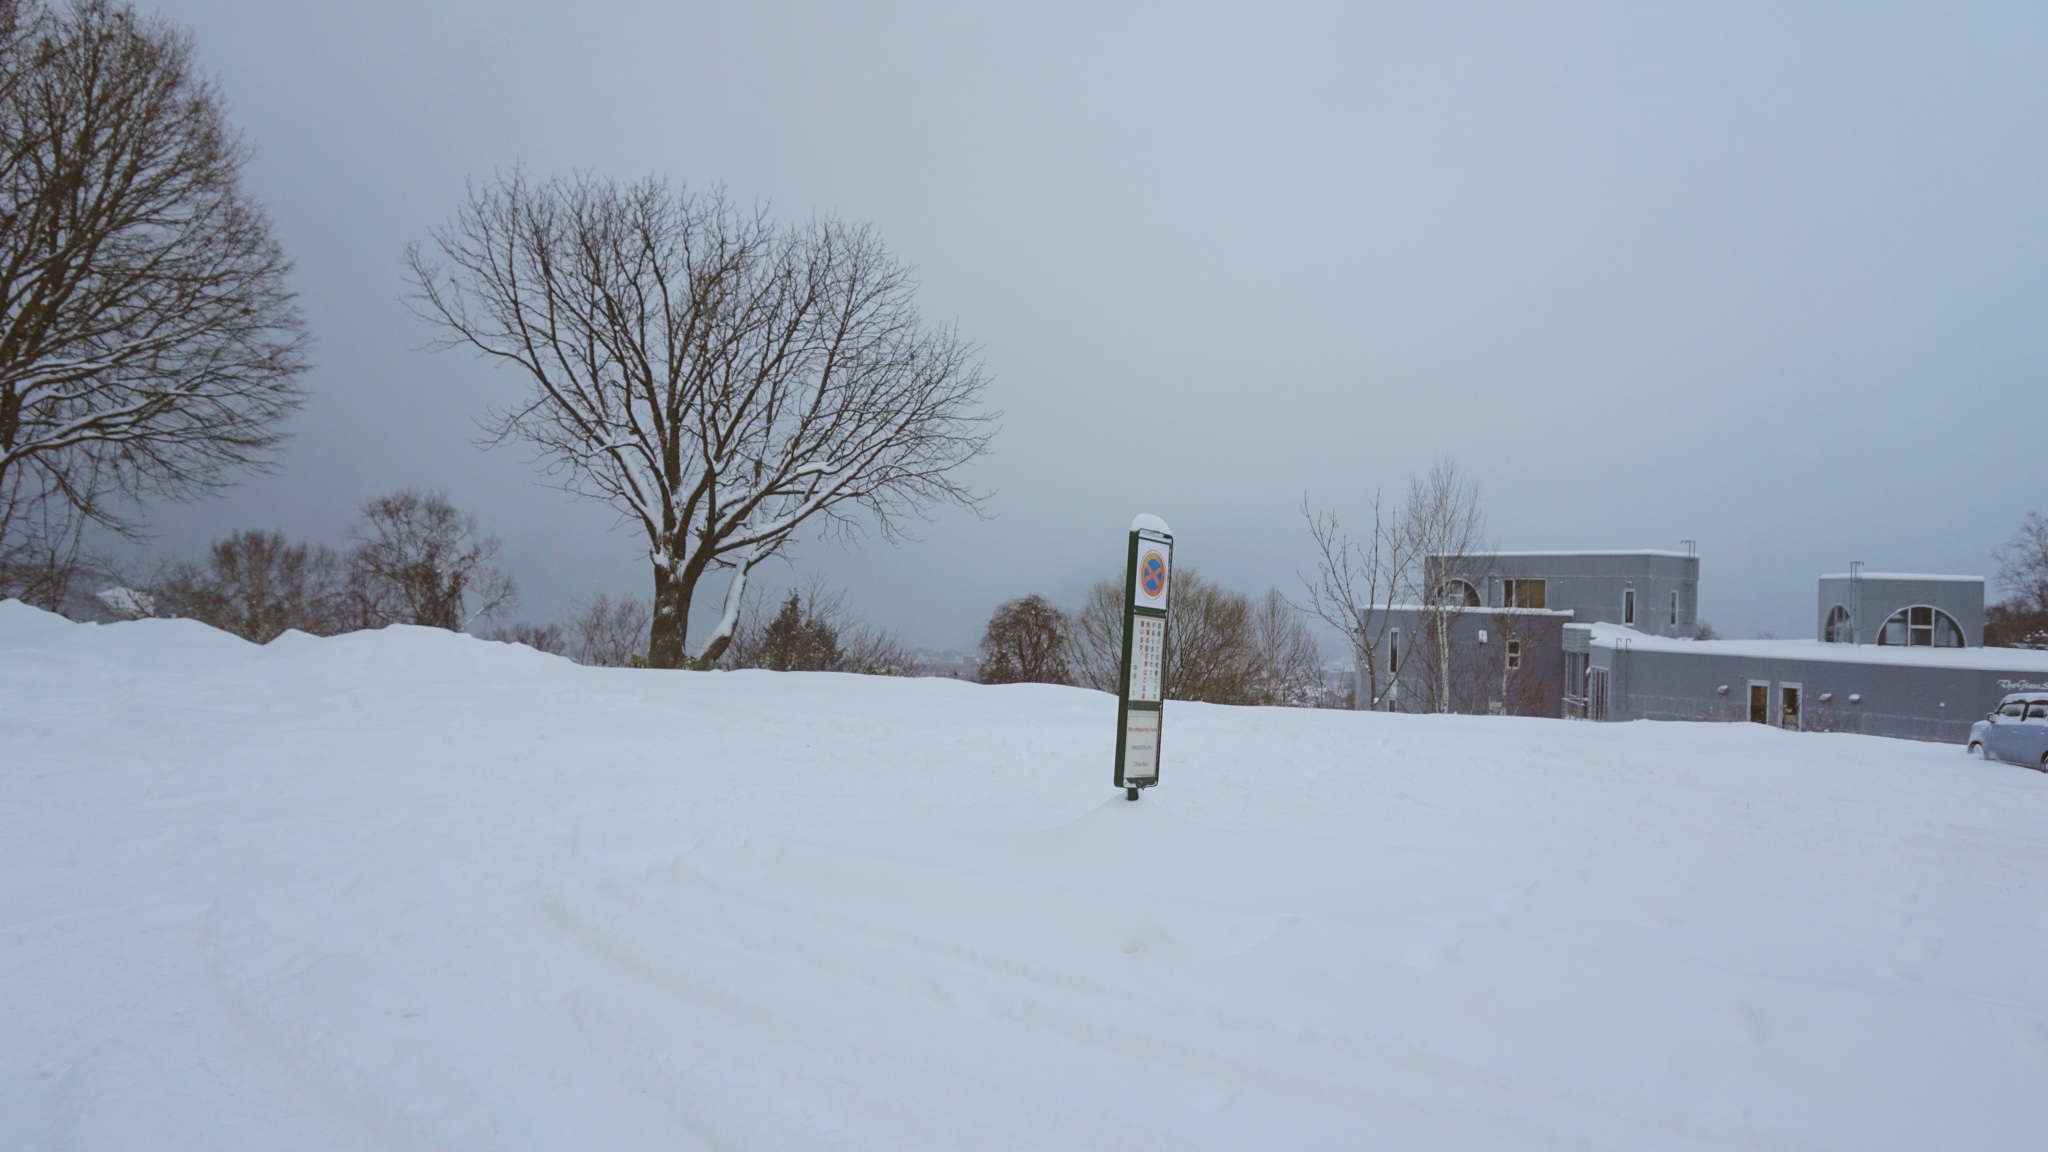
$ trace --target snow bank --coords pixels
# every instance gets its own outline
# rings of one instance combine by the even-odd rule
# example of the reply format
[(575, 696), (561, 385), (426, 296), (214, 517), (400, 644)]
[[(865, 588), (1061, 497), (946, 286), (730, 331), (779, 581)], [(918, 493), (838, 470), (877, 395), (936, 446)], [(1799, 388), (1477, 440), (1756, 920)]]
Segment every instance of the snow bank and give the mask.
[(182, 621), (85, 626), (0, 603), (0, 1148), (809, 1148), (814, 1147), (2023, 1148), (2048, 1131), (2048, 779), (1939, 746), (1730, 726), (1399, 716), (1169, 705), (1162, 787), (1132, 805), (1108, 787), (1113, 700), (1077, 689), (811, 675), (586, 669), (521, 648), (416, 628), (252, 646)]

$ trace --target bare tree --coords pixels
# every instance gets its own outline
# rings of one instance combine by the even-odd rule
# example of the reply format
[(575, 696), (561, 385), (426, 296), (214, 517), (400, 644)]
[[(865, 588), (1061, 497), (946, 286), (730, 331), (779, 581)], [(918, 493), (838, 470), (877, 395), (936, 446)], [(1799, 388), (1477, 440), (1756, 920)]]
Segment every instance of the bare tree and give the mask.
[(925, 661), (914, 655), (897, 634), (885, 628), (865, 623), (859, 623), (851, 628), (841, 630), (842, 661), (841, 670), (852, 673), (871, 675), (913, 677), (933, 674)]
[[(652, 179), (629, 185), (594, 177), (533, 183), (517, 170), (471, 192), (453, 222), (433, 234), (433, 256), (416, 244), (408, 250), (417, 312), (444, 332), (436, 347), (466, 346), (514, 368), (530, 386), (526, 397), (490, 417), (492, 443), (522, 437), (570, 492), (606, 502), (643, 532), (654, 578), (649, 658), (656, 668), (715, 662), (732, 639), (750, 570), (777, 553), (805, 525), (856, 533), (871, 523), (887, 540), (896, 538), (904, 520), (944, 503), (979, 504), (954, 471), (986, 448), (992, 415), (978, 412), (985, 379), (971, 348), (951, 330), (930, 327), (915, 309), (909, 269), (889, 253), (871, 229), (828, 218), (790, 229), (730, 206), (719, 193), (693, 194)], [(720, 620), (693, 655), (687, 645), (688, 616), (700, 579), (714, 568), (730, 573)]]
[(1067, 660), (1067, 624), (1065, 614), (1040, 595), (1033, 594), (1001, 604), (992, 614), (980, 644), (978, 681), (985, 684), (1034, 682), (1064, 684), (1072, 679)]
[(1418, 670), (1428, 711), (1449, 712), (1461, 707), (1459, 684), (1453, 668), (1453, 651), (1457, 623), (1467, 610), (1478, 607), (1488, 571), (1486, 527), (1477, 486), (1461, 475), (1450, 459), (1437, 461), (1428, 472), (1411, 478), (1400, 520), (1410, 564), (1411, 595), (1424, 611), (1420, 640), (1428, 663)]
[(1251, 695), (1264, 704), (1303, 707), (1326, 706), (1330, 692), (1324, 678), (1320, 648), (1299, 612), (1276, 589), (1271, 589), (1253, 608), (1249, 618), (1250, 638), (1254, 654), (1255, 680)]
[[(0, 597), (13, 597), (53, 612), (63, 612), (75, 578), (90, 564), (82, 549), (86, 521), (68, 500), (54, 473), (17, 467), (0, 479)], [(79, 488), (97, 490), (90, 472), (94, 466), (90, 460), (78, 462), (85, 475), (79, 477)]]
[(2003, 587), (2025, 606), (2035, 611), (2048, 611), (2048, 518), (2037, 511), (2030, 511), (2012, 538), (2003, 546), (1993, 551), (1993, 557), (1999, 563), (1998, 580)]
[(1999, 566), (1996, 579), (2009, 594), (2009, 598), (1986, 609), (1985, 640), (1986, 646), (2048, 648), (2048, 517), (2031, 510), (2011, 539), (1992, 553)]
[[(1245, 705), (1313, 702), (1306, 682), (1316, 661), (1313, 640), (1274, 592), (1257, 611), (1247, 596), (1203, 580), (1191, 566), (1175, 569), (1161, 684), (1167, 699)], [(1070, 618), (1069, 663), (1075, 683), (1109, 692), (1117, 691), (1122, 651), (1123, 581), (1103, 580), (1092, 587), (1081, 609)], [(1320, 683), (1320, 668), (1313, 668), (1313, 677)]]
[(1123, 639), (1123, 581), (1105, 579), (1091, 586), (1079, 609), (1069, 614), (1068, 661), (1072, 683), (1110, 693), (1118, 691)]
[[(1204, 580), (1191, 567), (1179, 566), (1174, 573), (1167, 636), (1162, 672), (1162, 688), (1169, 699), (1229, 704), (1251, 704), (1263, 702), (1257, 697), (1258, 665), (1251, 630), (1251, 606), (1247, 597)], [(1123, 590), (1118, 589), (1120, 611)]]
[[(914, 656), (894, 632), (866, 620), (851, 607), (846, 590), (829, 587), (820, 574), (813, 573), (800, 591), (791, 589), (778, 600), (775, 615), (764, 613), (758, 585), (750, 585), (730, 644), (719, 659), (719, 667), (835, 671), (867, 675), (914, 676), (929, 674), (924, 662)], [(792, 617), (789, 606), (792, 599), (798, 604)]]
[(1502, 610), (1489, 613), (1489, 631), (1498, 637), (1498, 648), (1481, 662), (1487, 668), (1489, 702), (1498, 702), (1503, 713), (1509, 715), (1536, 715), (1544, 712), (1548, 703), (1544, 680), (1539, 670), (1546, 665), (1540, 656), (1542, 645), (1538, 630), (1529, 626), (1528, 617), (1511, 611)]
[(475, 517), (455, 509), (442, 494), (403, 490), (371, 500), (363, 507), (363, 519), (350, 533), (356, 545), (349, 555), (350, 587), (357, 627), (377, 627), (396, 622), (461, 631), (510, 607), (516, 598), (516, 584), (496, 562), (502, 546), (496, 537), (482, 535)]
[(262, 211), (239, 187), (249, 151), (227, 121), (219, 87), (199, 70), (190, 34), (156, 17), (141, 17), (125, 4), (86, 0), (57, 12), (34, 0), (0, 0), (0, 581), (0, 595), (28, 587), (49, 603), (51, 578), (63, 583), (87, 523), (134, 535), (133, 505), (144, 497), (190, 498), (220, 489), (240, 470), (267, 467), (282, 437), (277, 425), (303, 401), (295, 379), (306, 369), (307, 336), (285, 281), (289, 267)]
[(324, 636), (343, 627), (343, 565), (332, 549), (290, 543), (281, 532), (241, 531), (213, 543), (202, 563), (183, 561), (170, 564), (146, 590), (147, 601), (136, 601), (129, 611), (144, 607), (150, 615), (195, 619), (262, 645), (291, 629)]
[(568, 626), (568, 654), (580, 664), (609, 667), (626, 667), (646, 664), (645, 647), (651, 613), (646, 602), (630, 597), (613, 598), (600, 594), (579, 605)]
[(1370, 502), (1371, 525), (1362, 539), (1349, 536), (1334, 512), (1312, 512), (1305, 497), (1301, 508), (1317, 550), (1316, 572), (1301, 577), (1307, 596), (1306, 610), (1347, 637), (1357, 664), (1356, 688), (1362, 691), (1362, 705), (1373, 710), (1381, 707), (1395, 678), (1388, 659), (1395, 627), (1394, 609), (1410, 586), (1416, 539), (1405, 530), (1399, 513), (1386, 510), (1381, 494), (1376, 491)]

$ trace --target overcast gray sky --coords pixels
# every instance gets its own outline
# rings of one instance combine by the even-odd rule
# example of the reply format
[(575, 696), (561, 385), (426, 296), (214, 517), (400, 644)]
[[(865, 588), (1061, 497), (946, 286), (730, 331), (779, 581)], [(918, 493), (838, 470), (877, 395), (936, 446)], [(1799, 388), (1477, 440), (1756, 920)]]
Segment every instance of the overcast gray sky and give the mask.
[(520, 383), (461, 354), (418, 351), (429, 333), (402, 307), (401, 249), (449, 216), (469, 179), (511, 164), (719, 184), (790, 219), (827, 211), (872, 223), (919, 272), (922, 306), (983, 346), (1004, 428), (972, 479), (995, 492), (988, 521), (949, 513), (905, 546), (804, 547), (797, 567), (848, 589), (861, 612), (918, 645), (970, 647), (995, 603), (1033, 590), (1067, 603), (1118, 565), (1129, 517), (1150, 510), (1175, 526), (1181, 559), (1242, 590), (1290, 589), (1307, 556), (1300, 499), (1349, 513), (1445, 454), (1478, 480), (1500, 545), (1513, 548), (1701, 547), (1703, 614), (1729, 635), (1813, 635), (1815, 575), (1847, 566), (1980, 573), (2028, 508), (2048, 509), (2048, 6), (2016, 5), (1002, 5), (361, 3), (172, 0), (259, 152), (249, 180), (275, 216), (318, 342), (312, 393), (280, 472), (207, 503), (158, 510), (156, 554), (187, 552), (238, 526), (336, 542), (364, 498), (401, 485), (442, 487), (506, 540), (531, 619), (548, 620), (590, 592), (648, 594), (641, 544), (606, 511), (545, 489), (519, 449), (477, 450), (474, 417)]

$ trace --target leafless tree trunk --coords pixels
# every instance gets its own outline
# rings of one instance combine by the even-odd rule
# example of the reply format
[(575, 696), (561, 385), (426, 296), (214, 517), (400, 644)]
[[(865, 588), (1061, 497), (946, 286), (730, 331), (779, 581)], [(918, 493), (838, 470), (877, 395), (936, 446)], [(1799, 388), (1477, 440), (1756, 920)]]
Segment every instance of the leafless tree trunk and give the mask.
[(86, 522), (133, 534), (132, 504), (149, 495), (184, 499), (216, 490), (241, 469), (266, 467), (282, 437), (277, 424), (303, 401), (294, 381), (305, 369), (306, 334), (284, 279), (289, 269), (264, 214), (238, 186), (249, 151), (226, 121), (221, 92), (198, 68), (190, 35), (158, 18), (141, 18), (125, 5), (88, 0), (57, 13), (32, 0), (0, 0), (0, 578), (16, 567), (22, 552), (58, 558)]
[(2022, 609), (2038, 613), (2048, 611), (2048, 518), (2037, 511), (2030, 511), (2012, 538), (2004, 545), (1994, 550), (1993, 557), (1998, 563), (1998, 581), (2018, 602)]
[(869, 524), (893, 540), (903, 521), (941, 503), (979, 504), (953, 472), (986, 448), (994, 415), (977, 411), (985, 381), (972, 349), (952, 331), (928, 326), (915, 309), (910, 274), (869, 229), (826, 218), (788, 229), (732, 207), (717, 193), (691, 195), (652, 179), (629, 185), (593, 177), (533, 183), (516, 171), (472, 192), (452, 223), (434, 233), (434, 253), (409, 248), (417, 312), (444, 332), (439, 347), (467, 346), (514, 367), (531, 387), (523, 399), (491, 417), (493, 440), (526, 439), (569, 491), (608, 503), (643, 532), (654, 575), (649, 663), (674, 668), (688, 659), (688, 615), (700, 579), (713, 568), (730, 573), (721, 620), (693, 656), (700, 665), (716, 661), (733, 636), (750, 572), (807, 524), (854, 533)]
[(1400, 526), (1407, 539), (1406, 552), (1414, 560), (1409, 569), (1413, 599), (1424, 607), (1428, 623), (1421, 638), (1427, 643), (1434, 673), (1426, 679), (1428, 710), (1448, 713), (1459, 705), (1452, 664), (1457, 622), (1468, 609), (1478, 606), (1467, 592), (1485, 588), (1488, 542), (1477, 486), (1459, 474), (1455, 462), (1444, 458), (1422, 475), (1411, 478)]
[(645, 663), (645, 647), (651, 615), (647, 603), (631, 597), (613, 598), (600, 594), (579, 606), (569, 625), (569, 654), (580, 664), (607, 667), (627, 667)]
[(1091, 587), (1078, 610), (1070, 614), (1068, 665), (1074, 684), (1114, 694), (1118, 689), (1123, 639), (1123, 584), (1121, 579), (1099, 581)]
[(481, 534), (475, 517), (457, 510), (440, 494), (404, 490), (371, 500), (364, 506), (362, 522), (350, 531), (356, 545), (349, 555), (349, 585), (356, 627), (379, 627), (396, 622), (463, 631), (479, 620), (491, 619), (516, 602), (516, 584), (496, 562), (502, 546), (496, 537)]
[(1536, 658), (1541, 644), (1536, 638), (1536, 630), (1528, 626), (1526, 617), (1505, 610), (1490, 612), (1490, 630), (1498, 634), (1500, 648), (1490, 659), (1490, 670), (1498, 674), (1498, 698), (1503, 713), (1509, 715), (1536, 715), (1544, 706), (1543, 680), (1538, 670), (1544, 663)]
[(1366, 708), (1381, 708), (1393, 679), (1385, 660), (1394, 626), (1392, 610), (1408, 586), (1414, 540), (1404, 529), (1399, 513), (1389, 513), (1377, 491), (1370, 502), (1371, 527), (1363, 539), (1354, 539), (1344, 529), (1335, 512), (1312, 512), (1305, 498), (1301, 509), (1318, 552), (1315, 573), (1301, 576), (1307, 598), (1306, 610), (1348, 638), (1358, 667), (1356, 684)]
[(1297, 609), (1275, 589), (1271, 589), (1253, 608), (1249, 622), (1258, 682), (1252, 694), (1263, 704), (1299, 707), (1325, 707), (1330, 693), (1323, 674), (1321, 653), (1315, 638)]
[[(83, 536), (87, 521), (68, 500), (54, 475), (40, 470), (17, 468), (0, 479), (0, 597), (13, 597), (55, 613), (63, 611), (75, 577), (84, 565)], [(82, 475), (73, 487), (96, 491), (91, 475)], [(89, 471), (94, 465), (84, 460), (80, 467)]]

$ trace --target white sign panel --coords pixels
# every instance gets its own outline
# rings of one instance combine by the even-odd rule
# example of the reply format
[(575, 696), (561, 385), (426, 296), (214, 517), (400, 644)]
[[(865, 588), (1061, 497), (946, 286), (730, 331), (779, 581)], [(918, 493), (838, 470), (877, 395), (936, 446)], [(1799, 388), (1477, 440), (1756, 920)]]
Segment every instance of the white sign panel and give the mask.
[(1124, 755), (1124, 777), (1126, 781), (1151, 779), (1157, 776), (1161, 712), (1148, 710), (1132, 710), (1127, 714)]
[(1138, 607), (1166, 611), (1169, 589), (1169, 547), (1166, 543), (1140, 535), (1136, 576), (1133, 588), (1133, 603)]
[(1128, 700), (1135, 702), (1153, 703), (1162, 701), (1162, 676), (1165, 634), (1165, 620), (1157, 617), (1137, 616), (1133, 621), (1130, 685)]

